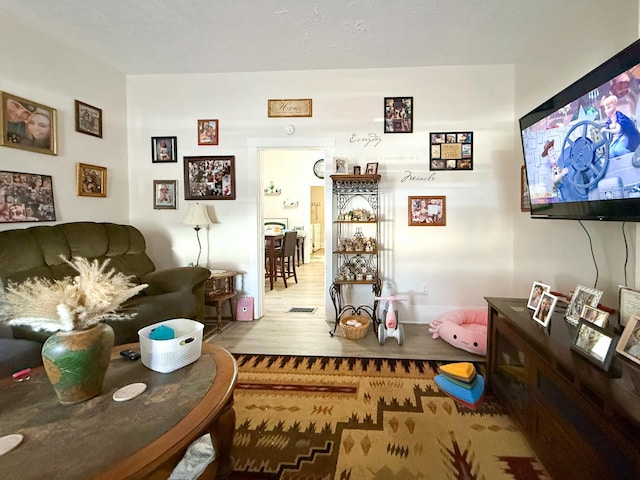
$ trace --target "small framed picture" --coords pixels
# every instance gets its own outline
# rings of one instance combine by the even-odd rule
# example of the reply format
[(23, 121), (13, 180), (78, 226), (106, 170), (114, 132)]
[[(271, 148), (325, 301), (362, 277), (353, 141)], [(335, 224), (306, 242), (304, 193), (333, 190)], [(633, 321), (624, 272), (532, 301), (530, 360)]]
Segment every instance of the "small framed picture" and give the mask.
[(631, 315), (640, 315), (640, 291), (624, 286), (618, 286), (618, 306), (620, 327), (625, 327)]
[(75, 99), (75, 127), (76, 131), (82, 133), (102, 138), (103, 134), (102, 125), (102, 109), (93, 106)]
[(580, 318), (588, 321), (592, 323), (601, 328), (606, 328), (608, 320), (609, 313), (603, 310), (593, 307), (589, 305), (585, 305), (581, 313)]
[(384, 97), (384, 133), (413, 133), (413, 97)]
[(578, 285), (575, 290), (566, 312), (565, 318), (570, 323), (574, 325), (578, 324), (584, 306), (587, 305), (598, 308), (597, 307), (604, 292), (580, 285)]
[(408, 226), (446, 226), (446, 196), (410, 196), (408, 199)]
[(57, 113), (56, 109), (4, 92), (0, 92), (0, 145), (52, 155), (57, 155)]
[(537, 309), (540, 300), (543, 294), (550, 291), (550, 286), (547, 285), (540, 282), (534, 281), (532, 286), (527, 305), (528, 308), (535, 311)]
[(152, 163), (177, 163), (177, 137), (173, 136), (168, 137), (151, 137), (152, 153)]
[(537, 307), (533, 315), (532, 319), (541, 325), (546, 328), (548, 328), (554, 311), (558, 300), (558, 297), (547, 292), (544, 292), (541, 297)]
[(361, 175), (361, 167), (359, 166), (354, 166), (353, 169), (353, 174), (356, 175)]
[(609, 370), (617, 342), (617, 335), (610, 335), (603, 329), (584, 319), (579, 319), (578, 326), (571, 348), (574, 351), (578, 353), (605, 371)]
[(636, 315), (631, 315), (628, 320), (626, 325), (621, 335), (618, 343), (616, 347), (616, 352), (636, 363), (640, 365), (640, 316)]
[(335, 173), (338, 174), (348, 174), (348, 162), (346, 158), (341, 157), (337, 157), (333, 160), (335, 160)]
[(377, 174), (378, 170), (378, 162), (375, 162), (371, 163), (367, 163), (366, 165), (366, 169), (365, 173), (368, 174), (373, 175)]
[(177, 180), (153, 180), (154, 194), (153, 209), (176, 209), (177, 187)]
[(521, 168), (520, 182), (521, 188), (520, 190), (521, 194), (521, 203), (520, 208), (522, 212), (528, 212), (531, 208), (530, 199), (527, 180), (526, 175), (526, 169), (524, 165)]
[(219, 141), (219, 123), (217, 119), (207, 119), (205, 120), (198, 120), (198, 145), (218, 145)]
[(235, 156), (189, 156), (184, 158), (184, 164), (185, 200), (235, 200)]
[(107, 168), (98, 166), (81, 163), (77, 163), (77, 196), (106, 197), (107, 195)]

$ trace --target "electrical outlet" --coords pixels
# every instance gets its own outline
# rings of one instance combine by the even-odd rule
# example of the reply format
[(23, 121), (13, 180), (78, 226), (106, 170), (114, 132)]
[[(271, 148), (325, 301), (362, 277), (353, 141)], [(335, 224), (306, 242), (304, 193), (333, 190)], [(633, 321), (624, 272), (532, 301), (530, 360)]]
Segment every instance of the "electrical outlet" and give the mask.
[(422, 294), (427, 295), (428, 295), (429, 291), (429, 287), (428, 284), (424, 283), (422, 285), (421, 283), (421, 288)]

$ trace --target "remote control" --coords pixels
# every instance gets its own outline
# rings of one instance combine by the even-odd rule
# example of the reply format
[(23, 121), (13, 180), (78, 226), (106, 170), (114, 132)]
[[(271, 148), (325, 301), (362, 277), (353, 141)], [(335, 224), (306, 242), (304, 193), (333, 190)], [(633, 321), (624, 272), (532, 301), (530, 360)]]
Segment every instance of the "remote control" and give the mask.
[(137, 360), (140, 358), (141, 354), (132, 350), (124, 350), (120, 352), (120, 355), (131, 360)]

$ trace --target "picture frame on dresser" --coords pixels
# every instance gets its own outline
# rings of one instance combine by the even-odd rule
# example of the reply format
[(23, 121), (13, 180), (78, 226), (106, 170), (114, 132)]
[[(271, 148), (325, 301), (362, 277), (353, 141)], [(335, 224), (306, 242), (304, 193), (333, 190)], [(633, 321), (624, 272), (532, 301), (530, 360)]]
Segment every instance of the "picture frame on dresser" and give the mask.
[(640, 291), (625, 286), (619, 285), (618, 290), (618, 300), (619, 322), (619, 326), (623, 329), (626, 325), (631, 315), (640, 315)]
[(616, 352), (640, 366), (640, 316), (636, 315), (631, 315), (622, 333), (616, 346)]
[(536, 309), (532, 317), (533, 320), (548, 330), (550, 327), (551, 320), (559, 298), (548, 292), (544, 292), (541, 297)]
[(550, 291), (550, 286), (538, 281), (534, 281), (531, 289), (527, 304), (528, 308), (535, 311), (538, 306), (543, 294)]
[(600, 368), (605, 371), (609, 370), (616, 347), (618, 339), (617, 335), (608, 333), (606, 330), (585, 319), (581, 318), (578, 323), (578, 326), (572, 344), (570, 348)]
[(593, 307), (597, 307), (602, 296), (603, 292), (599, 290), (581, 285), (578, 285), (575, 290), (567, 309), (565, 318), (571, 325), (577, 325), (580, 319), (580, 316), (585, 305), (589, 305)]

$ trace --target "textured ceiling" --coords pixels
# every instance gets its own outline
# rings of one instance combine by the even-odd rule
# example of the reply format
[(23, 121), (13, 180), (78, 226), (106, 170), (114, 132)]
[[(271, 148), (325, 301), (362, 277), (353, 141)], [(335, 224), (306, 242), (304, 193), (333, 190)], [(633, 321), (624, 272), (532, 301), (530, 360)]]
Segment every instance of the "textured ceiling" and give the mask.
[(234, 0), (0, 0), (0, 12), (37, 30), (44, 31), (64, 42), (79, 46), (126, 74), (192, 73), (393, 67), (410, 66), (492, 64), (516, 63), (531, 48), (535, 48), (541, 36), (558, 30), (567, 22), (579, 21), (585, 6), (602, 2), (590, 0)]

